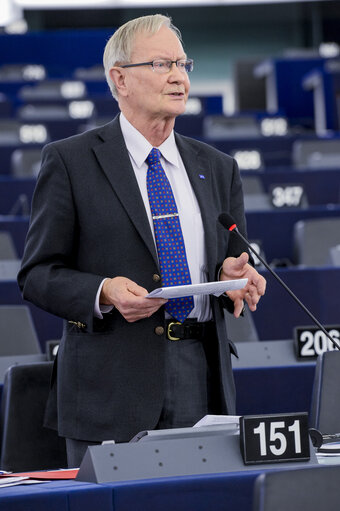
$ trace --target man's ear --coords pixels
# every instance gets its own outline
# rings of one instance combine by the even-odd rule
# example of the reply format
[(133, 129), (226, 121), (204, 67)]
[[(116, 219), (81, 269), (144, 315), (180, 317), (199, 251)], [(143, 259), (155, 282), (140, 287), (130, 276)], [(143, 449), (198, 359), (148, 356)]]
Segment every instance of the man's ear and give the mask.
[(119, 67), (112, 67), (109, 72), (111, 79), (115, 85), (116, 88), (118, 93), (122, 96), (126, 96), (127, 94), (126, 81), (126, 74), (124, 69)]

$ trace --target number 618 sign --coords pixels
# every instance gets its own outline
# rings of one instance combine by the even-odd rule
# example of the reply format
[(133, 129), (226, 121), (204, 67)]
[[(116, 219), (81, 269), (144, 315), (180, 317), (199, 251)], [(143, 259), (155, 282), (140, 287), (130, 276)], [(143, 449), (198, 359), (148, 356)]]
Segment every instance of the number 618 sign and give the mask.
[(310, 450), (308, 426), (308, 413), (298, 413), (297, 414), (267, 415), (260, 415), (244, 416), (240, 418), (240, 444), (244, 462), (246, 464), (297, 461), (308, 461), (310, 458)]

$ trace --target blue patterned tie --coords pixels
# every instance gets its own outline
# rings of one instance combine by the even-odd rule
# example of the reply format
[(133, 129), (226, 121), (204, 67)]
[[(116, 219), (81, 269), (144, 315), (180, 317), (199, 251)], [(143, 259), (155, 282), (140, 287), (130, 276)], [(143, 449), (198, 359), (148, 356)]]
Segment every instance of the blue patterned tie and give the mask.
[[(185, 247), (177, 208), (171, 187), (160, 161), (160, 152), (157, 148), (153, 148), (146, 160), (148, 165), (147, 180), (147, 188), (152, 217), (162, 279), (162, 285), (166, 287), (180, 285), (191, 284), (191, 279), (187, 261)], [(183, 322), (194, 306), (194, 301), (192, 296), (170, 299), (165, 306), (166, 311), (179, 321)]]

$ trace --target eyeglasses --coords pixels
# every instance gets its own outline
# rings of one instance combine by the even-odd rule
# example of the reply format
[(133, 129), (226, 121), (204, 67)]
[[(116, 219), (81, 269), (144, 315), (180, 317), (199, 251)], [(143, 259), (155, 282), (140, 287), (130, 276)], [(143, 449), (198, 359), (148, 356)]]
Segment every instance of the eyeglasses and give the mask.
[(164, 59), (156, 59), (156, 60), (148, 62), (139, 63), (122, 65), (121, 68), (126, 68), (142, 66), (149, 65), (152, 67), (153, 71), (159, 74), (163, 74), (168, 73), (171, 69), (174, 63), (180, 71), (184, 73), (190, 73), (193, 69), (193, 59), (180, 59), (175, 61)]

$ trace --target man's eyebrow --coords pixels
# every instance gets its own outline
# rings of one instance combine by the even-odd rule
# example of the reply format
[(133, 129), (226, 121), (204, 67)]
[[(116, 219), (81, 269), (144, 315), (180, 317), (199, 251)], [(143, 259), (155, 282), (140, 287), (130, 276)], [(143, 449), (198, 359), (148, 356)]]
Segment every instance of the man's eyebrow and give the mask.
[[(150, 61), (162, 59), (160, 60), (171, 60), (173, 59), (169, 57), (159, 56), (161, 55), (157, 55), (151, 58), (150, 57)], [(183, 54), (183, 55), (177, 58), (176, 61), (178, 60), (187, 59), (187, 55), (185, 54)]]

